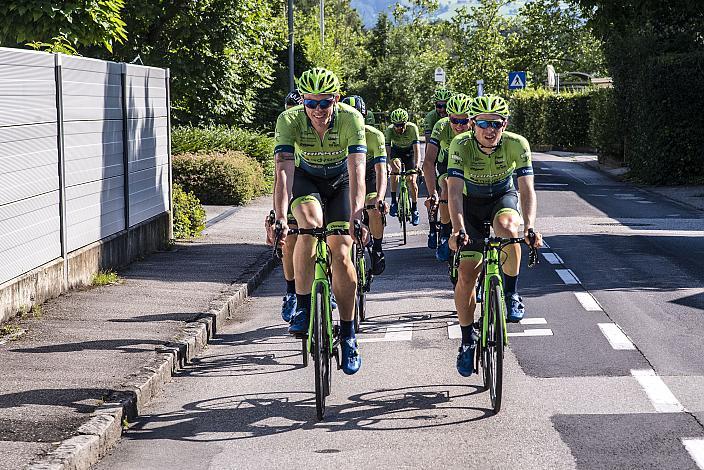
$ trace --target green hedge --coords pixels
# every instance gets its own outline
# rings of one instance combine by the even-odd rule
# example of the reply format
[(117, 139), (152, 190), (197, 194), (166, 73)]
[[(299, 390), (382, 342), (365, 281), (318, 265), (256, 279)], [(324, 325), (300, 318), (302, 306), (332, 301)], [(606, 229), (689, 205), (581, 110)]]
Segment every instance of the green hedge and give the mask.
[(524, 90), (513, 93), (510, 98), (511, 117), (509, 130), (522, 135), (534, 146), (552, 146), (562, 148), (590, 147), (589, 129), (590, 119), (590, 92), (567, 92), (558, 94), (544, 89), (537, 90)]
[(264, 178), (261, 165), (255, 160), (240, 152), (232, 151), (216, 152), (185, 153), (173, 156), (173, 174), (174, 182), (182, 185), (186, 191), (191, 191), (205, 204), (228, 205), (241, 205), (260, 195), (266, 194), (269, 188)]
[(205, 227), (205, 220), (206, 214), (197, 197), (191, 192), (185, 192), (179, 184), (174, 183), (173, 188), (173, 202), (174, 206), (173, 219), (173, 225), (174, 237), (178, 239), (196, 237), (200, 235)]
[(274, 165), (273, 157), (274, 143), (272, 138), (255, 132), (227, 126), (215, 126), (202, 128), (189, 126), (174, 127), (172, 131), (172, 152), (175, 154), (201, 152), (228, 151), (239, 151), (256, 160), (263, 170), (265, 179), (270, 188), (273, 183)]
[(590, 115), (589, 138), (591, 145), (596, 148), (601, 162), (608, 158), (614, 159), (620, 162), (624, 160), (623, 133), (625, 121), (616, 104), (613, 88), (600, 88), (593, 91), (590, 95), (589, 111)]

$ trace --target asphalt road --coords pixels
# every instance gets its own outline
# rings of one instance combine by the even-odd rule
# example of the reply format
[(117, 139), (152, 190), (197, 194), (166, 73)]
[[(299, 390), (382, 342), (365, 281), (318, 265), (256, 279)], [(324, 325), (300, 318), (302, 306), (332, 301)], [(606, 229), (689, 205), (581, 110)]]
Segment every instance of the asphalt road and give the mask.
[(615, 180), (566, 158), (537, 154), (534, 162), (539, 202), (539, 226), (549, 246), (542, 251), (540, 264), (532, 270), (524, 269), (518, 286), (527, 306), (526, 324), (510, 325), (511, 338), (505, 366), (504, 406), (498, 416), (491, 413), (488, 395), (480, 387), (481, 377), (461, 378), (455, 370), (456, 332), (452, 296), (446, 270), (425, 246), (426, 225), (420, 225), (406, 246), (400, 245), (397, 222), (390, 219), (386, 241), (387, 271), (376, 279), (368, 299), (369, 318), (360, 334), (363, 363), (361, 371), (351, 378), (335, 370), (326, 420), (316, 421), (312, 366), (302, 368), (299, 342), (289, 337), (278, 315), (284, 286), (280, 269), (276, 270), (203, 355), (170, 384), (98, 468), (114, 469), (355, 467), (359, 468), (636, 469), (704, 469), (704, 236), (703, 214)]

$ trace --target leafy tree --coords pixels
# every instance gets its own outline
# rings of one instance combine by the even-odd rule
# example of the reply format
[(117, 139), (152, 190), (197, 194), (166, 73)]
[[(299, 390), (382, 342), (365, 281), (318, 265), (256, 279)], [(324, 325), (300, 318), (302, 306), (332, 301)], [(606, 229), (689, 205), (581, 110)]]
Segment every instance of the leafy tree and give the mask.
[(31, 47), (67, 53), (74, 53), (82, 47), (101, 45), (111, 52), (115, 43), (123, 43), (127, 37), (126, 25), (121, 16), (125, 0), (65, 0), (61, 2), (49, 0), (4, 0), (0, 13), (0, 45), (12, 47), (23, 47), (31, 43)]

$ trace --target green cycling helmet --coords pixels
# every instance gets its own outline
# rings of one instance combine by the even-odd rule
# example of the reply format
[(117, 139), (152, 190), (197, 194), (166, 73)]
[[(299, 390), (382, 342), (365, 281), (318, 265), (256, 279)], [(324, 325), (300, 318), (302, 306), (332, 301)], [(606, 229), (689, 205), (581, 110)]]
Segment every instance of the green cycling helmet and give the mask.
[(451, 97), (447, 102), (447, 113), (460, 115), (465, 114), (470, 114), (470, 110), (473, 99), (469, 96), (464, 94), (459, 93)]
[(333, 72), (323, 68), (313, 68), (302, 73), (298, 81), (298, 88), (301, 94), (335, 94), (339, 93), (340, 87), (340, 83), (338, 78)]
[(405, 122), (409, 121), (409, 116), (408, 112), (404, 109), (400, 108), (393, 110), (390, 115), (390, 119), (392, 123)]
[(509, 108), (507, 102), (502, 97), (495, 95), (485, 95), (474, 98), (470, 105), (469, 112), (470, 116), (475, 116), (479, 114), (497, 114), (506, 117), (510, 116)]
[(453, 96), (453, 92), (445, 88), (439, 88), (435, 90), (434, 97), (434, 101), (447, 101)]

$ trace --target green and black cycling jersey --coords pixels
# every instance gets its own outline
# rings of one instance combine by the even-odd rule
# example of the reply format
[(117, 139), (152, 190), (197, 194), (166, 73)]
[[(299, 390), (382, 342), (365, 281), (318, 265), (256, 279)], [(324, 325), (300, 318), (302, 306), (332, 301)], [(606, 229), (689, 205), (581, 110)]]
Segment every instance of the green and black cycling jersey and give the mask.
[(424, 133), (426, 138), (431, 135), (435, 125), (443, 117), (437, 112), (438, 111), (434, 109), (427, 113), (424, 119)]
[(387, 145), (402, 149), (406, 149), (411, 147), (415, 144), (420, 142), (418, 128), (416, 124), (407, 121), (403, 132), (399, 134), (395, 130), (393, 125), (388, 126), (385, 132), (385, 137)]
[(386, 159), (385, 136), (381, 131), (370, 125), (365, 125), (365, 132), (367, 152), (367, 168), (372, 167), (378, 163), (385, 163)]
[(275, 135), (275, 148), (274, 153), (289, 153), (298, 155), (298, 167), (305, 172), (318, 177), (333, 178), (347, 171), (347, 155), (353, 153), (367, 153), (364, 121), (362, 115), (354, 108), (342, 103), (336, 103), (329, 127), (322, 140), (313, 127), (302, 105), (295, 106), (281, 113), (277, 119)]
[(460, 178), (465, 182), (464, 195), (471, 197), (482, 197), (487, 198), (494, 197), (515, 189), (512, 176), (515, 172), (518, 177), (533, 175), (530, 147), (526, 139), (520, 135), (509, 132), (504, 132), (499, 146), (490, 156), (481, 151), (472, 130), (456, 136), (450, 143), (447, 176)]
[(433, 129), (427, 144), (434, 145), (438, 148), (438, 153), (436, 161), (436, 164), (440, 164), (445, 163), (449, 150), (450, 144), (455, 136), (456, 135), (449, 122), (449, 116), (438, 120)]

